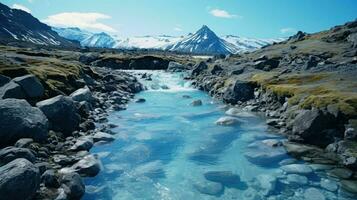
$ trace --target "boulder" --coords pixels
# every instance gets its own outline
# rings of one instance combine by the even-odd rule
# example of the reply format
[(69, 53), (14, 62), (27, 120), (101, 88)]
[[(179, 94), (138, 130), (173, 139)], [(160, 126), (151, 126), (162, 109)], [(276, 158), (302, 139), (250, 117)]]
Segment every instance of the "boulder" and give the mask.
[(42, 174), (41, 179), (45, 186), (51, 188), (58, 188), (60, 185), (59, 181), (59, 177), (56, 175), (54, 170), (47, 170)]
[(0, 99), (14, 98), (17, 99), (24, 99), (26, 97), (25, 94), (20, 85), (12, 81), (9, 82), (1, 87), (0, 88)]
[(230, 171), (210, 171), (205, 173), (204, 172), (204, 177), (208, 180), (213, 182), (217, 182), (220, 183), (225, 186), (230, 187), (234, 187), (240, 184), (240, 176), (233, 173)]
[(311, 110), (304, 110), (299, 113), (295, 118), (293, 122), (293, 127), (292, 134), (288, 136), (290, 140), (297, 141), (302, 141), (305, 143), (311, 144), (324, 147), (333, 142), (339, 131), (330, 131), (337, 128), (337, 123), (335, 117), (331, 114), (323, 112), (317, 109), (313, 109)]
[(7, 99), (3, 100), (0, 100), (0, 139), (0, 145), (7, 145), (12, 144), (21, 138), (32, 138), (36, 141), (42, 141), (47, 139), (48, 129), (48, 121), (45, 115), (41, 111), (40, 109), (33, 107), (28, 103), (24, 100), (12, 99)]
[(103, 132), (99, 132), (95, 133), (92, 137), (94, 142), (104, 141), (105, 142), (110, 142), (115, 140), (115, 138), (111, 135), (107, 133)]
[(74, 172), (69, 172), (71, 173), (66, 173), (62, 176), (61, 181), (63, 189), (64, 188), (66, 196), (67, 196), (71, 199), (81, 199), (85, 192), (85, 186), (79, 174)]
[(235, 125), (240, 123), (241, 121), (236, 118), (228, 116), (226, 116), (219, 118), (215, 123), (215, 124), (223, 126), (230, 126)]
[(6, 164), (16, 159), (20, 158), (24, 158), (33, 163), (36, 159), (35, 155), (28, 149), (24, 148), (19, 148), (10, 146), (0, 150), (0, 164)]
[(191, 102), (191, 105), (194, 106), (201, 106), (202, 105), (202, 101), (200, 100), (195, 100)]
[(13, 79), (13, 81), (20, 85), (22, 89), (25, 93), (28, 98), (41, 98), (44, 94), (44, 88), (43, 86), (37, 78), (33, 75), (24, 75), (26, 76), (17, 77)]
[(78, 151), (85, 150), (87, 151), (91, 149), (93, 145), (93, 139), (89, 137), (81, 137), (77, 139), (75, 144), (69, 149), (73, 151)]
[(224, 188), (222, 184), (220, 183), (215, 182), (211, 182), (205, 181), (207, 182), (197, 183), (193, 184), (193, 187), (198, 191), (203, 194), (211, 195), (215, 196), (219, 196), (224, 193)]
[(179, 63), (172, 61), (170, 62), (169, 62), (168, 66), (167, 71), (172, 72), (181, 72), (186, 70), (186, 67), (183, 65)]
[(206, 63), (207, 62), (202, 61), (201, 62), (193, 66), (193, 69), (191, 73), (192, 76), (196, 76), (200, 74), (205, 70), (209, 68), (208, 67)]
[(223, 97), (223, 101), (226, 103), (235, 104), (239, 101), (243, 101), (243, 102), (251, 99), (254, 98), (254, 88), (255, 88), (253, 84), (249, 82), (237, 80), (237, 82), (236, 80), (232, 86), (231, 86), (224, 92)]
[(85, 88), (81, 88), (75, 91), (71, 94), (70, 95), (74, 101), (81, 102), (83, 101), (88, 102), (92, 102), (94, 99), (90, 90), (88, 87), (83, 87)]
[(269, 59), (259, 60), (254, 63), (254, 67), (257, 69), (264, 70), (264, 71), (268, 71), (272, 69), (274, 69), (278, 67), (280, 62), (278, 58), (271, 58), (273, 59)]
[(0, 197), (13, 200), (27, 200), (32, 199), (36, 191), (39, 187), (40, 183), (40, 174), (38, 169), (32, 163), (25, 159), (19, 158), (1, 167), (0, 168)]
[(291, 165), (286, 165), (281, 167), (281, 169), (287, 173), (288, 174), (298, 174), (307, 175), (313, 173), (313, 169), (307, 165), (303, 164), (289, 164)]
[(65, 133), (66, 135), (70, 135), (79, 125), (80, 121), (80, 117), (77, 109), (74, 102), (70, 97), (66, 97), (62, 95), (61, 95), (39, 102), (35, 105), (45, 114), (49, 120), (51, 124), (51, 128), (56, 131), (61, 131)]
[(34, 142), (32, 138), (22, 138), (20, 139), (16, 142), (14, 146), (20, 148), (27, 148), (30, 144)]
[(62, 171), (73, 171), (78, 173), (82, 176), (89, 177), (93, 177), (97, 175), (99, 173), (100, 169), (100, 163), (98, 159), (94, 156), (92, 155), (88, 155), (84, 157), (76, 163), (69, 169), (64, 168)]
[(214, 65), (210, 72), (212, 75), (216, 75), (223, 71), (223, 68), (222, 67), (218, 65)]
[(6, 84), (10, 82), (12, 80), (8, 77), (0, 74), (0, 87), (1, 87)]

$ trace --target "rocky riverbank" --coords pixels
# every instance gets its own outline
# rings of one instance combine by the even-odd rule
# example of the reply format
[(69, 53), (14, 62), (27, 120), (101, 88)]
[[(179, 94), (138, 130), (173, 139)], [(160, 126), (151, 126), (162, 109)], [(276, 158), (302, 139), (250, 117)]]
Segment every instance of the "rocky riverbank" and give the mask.
[[(328, 31), (312, 34), (308, 34), (300, 32), (283, 42), (269, 46), (255, 52), (227, 57), (223, 59), (215, 58), (197, 64), (192, 68), (190, 77), (196, 86), (201, 89), (231, 105), (231, 109), (227, 111), (227, 115), (239, 117), (243, 110), (263, 113), (267, 118), (267, 123), (271, 128), (287, 137), (289, 141), (284, 143), (288, 153), (303, 160), (317, 164), (335, 166), (331, 173), (340, 179), (342, 184), (348, 191), (357, 192), (357, 92), (356, 88), (357, 62), (356, 36), (357, 32), (357, 20), (341, 26), (335, 27)], [(333, 173), (337, 171), (348, 172), (349, 176)]]
[(0, 161), (0, 197), (6, 197), (6, 199), (80, 199), (86, 190), (81, 177), (92, 177), (99, 173), (101, 165), (97, 156), (88, 153), (92, 146), (112, 142), (115, 138), (109, 129), (116, 125), (106, 123), (107, 113), (113, 110), (123, 110), (125, 106), (142, 87), (135, 77), (127, 73), (105, 68), (90, 67), (80, 62), (78, 55), (74, 55), (69, 52), (55, 52), (38, 53), (24, 49), (2, 47), (2, 51), (6, 50), (6, 56), (1, 56), (0, 94), (0, 134), (1, 138)]

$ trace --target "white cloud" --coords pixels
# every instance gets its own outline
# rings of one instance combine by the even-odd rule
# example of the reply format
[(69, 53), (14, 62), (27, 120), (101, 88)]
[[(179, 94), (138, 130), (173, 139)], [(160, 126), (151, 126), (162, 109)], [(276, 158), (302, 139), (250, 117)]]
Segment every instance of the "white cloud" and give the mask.
[(227, 11), (219, 9), (211, 9), (209, 13), (214, 16), (216, 17), (225, 18), (233, 18), (237, 17), (241, 18), (241, 16), (233, 14), (231, 14)]
[(28, 8), (22, 5), (18, 4), (13, 4), (12, 7), (13, 9), (17, 9), (22, 10), (28, 13), (31, 13), (31, 10)]
[(284, 28), (280, 29), (280, 33), (282, 34), (295, 33), (296, 31), (296, 29), (294, 28), (286, 27), (288, 28)]
[(65, 12), (49, 16), (47, 18), (43, 20), (42, 21), (52, 26), (69, 27), (76, 27), (89, 30), (96, 30), (108, 32), (116, 32), (118, 31), (108, 25), (99, 22), (99, 20), (104, 19), (110, 19), (111, 17), (107, 15), (100, 13), (91, 13), (69, 12)]

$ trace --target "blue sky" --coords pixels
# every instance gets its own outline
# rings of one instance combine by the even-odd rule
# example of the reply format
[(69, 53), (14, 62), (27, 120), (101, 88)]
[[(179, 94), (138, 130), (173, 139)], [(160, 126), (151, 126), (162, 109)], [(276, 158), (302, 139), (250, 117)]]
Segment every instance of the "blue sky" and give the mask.
[(26, 9), (39, 19), (49, 24), (57, 26), (74, 26), (98, 32), (102, 31), (111, 32), (120, 36), (151, 35), (167, 34), (172, 35), (185, 35), (200, 28), (203, 24), (207, 25), (219, 35), (225, 35), (229, 34), (257, 38), (273, 38), (289, 36), (298, 30), (309, 32), (316, 32), (353, 20), (357, 18), (357, 0), (1, 0), (1, 2), (11, 7)]

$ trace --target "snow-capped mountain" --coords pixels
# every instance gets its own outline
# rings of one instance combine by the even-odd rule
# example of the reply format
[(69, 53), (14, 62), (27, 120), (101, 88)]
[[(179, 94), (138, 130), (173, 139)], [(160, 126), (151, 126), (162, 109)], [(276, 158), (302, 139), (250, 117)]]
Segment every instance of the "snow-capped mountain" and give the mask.
[(59, 35), (71, 40), (78, 40), (82, 46), (105, 48), (132, 49), (154, 49), (200, 54), (226, 54), (253, 51), (269, 44), (282, 41), (284, 39), (261, 39), (245, 38), (231, 35), (219, 37), (211, 30), (206, 26), (204, 26), (195, 33), (187, 35), (186, 37), (182, 36), (170, 36), (166, 35), (154, 36), (139, 36), (124, 38), (119, 37), (105, 33), (93, 33), (76, 28), (53, 28), (53, 30), (57, 31)]
[(60, 36), (47, 25), (42, 23), (37, 19), (30, 14), (22, 10), (12, 9), (5, 5), (0, 3), (0, 43), (8, 44), (9, 43), (32, 43), (40, 45), (43, 45), (80, 46), (76, 43), (68, 40)]
[(253, 51), (267, 45), (271, 44), (275, 42), (280, 42), (285, 40), (284, 38), (272, 39), (261, 39), (247, 38), (238, 36), (230, 35), (225, 35), (227, 36), (222, 36), (221, 38), (230, 43), (233, 44), (238, 47), (240, 52)]
[(80, 42), (82, 46), (94, 47), (109, 48), (114, 48), (116, 44), (117, 41), (111, 36), (109, 34), (102, 32), (103, 33), (98, 33), (94, 34), (89, 37), (85, 39)]
[(174, 44), (168, 46), (166, 49), (172, 51), (185, 52), (189, 53), (206, 54), (225, 54), (236, 53), (240, 51), (239, 47), (232, 44), (224, 40), (217, 36), (217, 35), (205, 25), (195, 33)]
[(130, 49), (134, 48), (145, 49), (164, 49), (168, 46), (182, 39), (182, 37), (178, 37), (165, 35), (161, 35), (159, 36), (140, 36), (132, 37), (121, 40), (119, 39), (116, 45), (116, 48), (126, 48)]

